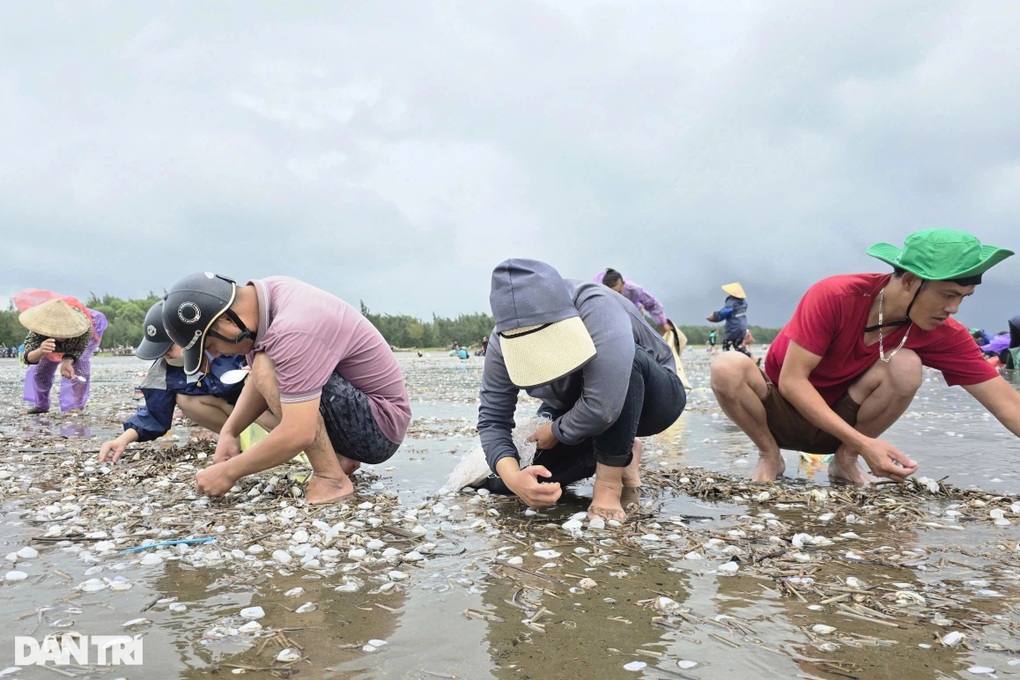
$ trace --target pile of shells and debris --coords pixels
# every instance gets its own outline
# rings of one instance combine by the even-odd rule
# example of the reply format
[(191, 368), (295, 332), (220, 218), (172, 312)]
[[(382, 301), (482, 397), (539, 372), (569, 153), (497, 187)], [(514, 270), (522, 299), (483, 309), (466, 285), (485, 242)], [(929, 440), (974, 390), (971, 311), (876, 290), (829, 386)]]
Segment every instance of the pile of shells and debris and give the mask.
[[(307, 466), (289, 464), (243, 479), (220, 500), (196, 495), (194, 473), (210, 462), (211, 442), (172, 447), (142, 446), (119, 464), (98, 464), (96, 450), (73, 451), (63, 442), (47, 447), (11, 446), (0, 468), (0, 492), (8, 522), (18, 522), (27, 536), (6, 555), (0, 579), (7, 587), (32, 586), (44, 579), (61, 579), (73, 597), (45, 603), (37, 609), (38, 625), (19, 632), (32, 636), (40, 624), (59, 629), (81, 611), (72, 599), (80, 594), (131, 590), (136, 567), (152, 567), (175, 562), (187, 567), (227, 569), (238, 581), (256, 583), (261, 575), (313, 575), (338, 593), (395, 594), (408, 587), (412, 569), (449, 549), (427, 540), (425, 510), (402, 507), (397, 496), (369, 469), (357, 473), (358, 494), (347, 502), (310, 506), (301, 498), (309, 473)], [(261, 608), (256, 605), (218, 622), (202, 634), (202, 644), (246, 640), (275, 655), (267, 669), (283, 678), (305, 656), (284, 630), (263, 629)], [(36, 563), (44, 546), (62, 552), (78, 569), (40, 571)], [(155, 599), (148, 607), (183, 612), (188, 606), (172, 597)], [(146, 617), (123, 623), (126, 633), (144, 626)], [(317, 602), (296, 603), (298, 615), (316, 609)], [(369, 639), (365, 645), (379, 647), (386, 641)], [(300, 598), (301, 593), (289, 592), (284, 595)]]
[[(425, 534), (414, 509), (401, 508), (396, 493), (389, 491), (368, 471), (359, 472), (359, 486), (369, 500), (310, 507), (301, 499), (309, 473), (307, 467), (286, 464), (263, 474), (247, 476), (220, 500), (196, 495), (194, 477), (209, 454), (204, 450), (151, 448), (137, 452), (138, 461), (117, 465), (97, 463), (94, 451), (48, 457), (45, 453), (13, 453), (0, 467), (0, 493), (5, 500), (18, 499), (24, 519), (40, 528), (34, 541), (78, 543), (83, 559), (98, 558), (134, 548), (175, 541), (190, 541), (139, 551), (135, 560), (177, 559), (198, 567), (225, 564), (251, 570), (285, 567), (321, 570), (324, 574), (347, 573), (352, 589), (366, 581), (392, 585), (407, 577), (395, 568), (418, 559), (432, 547), (421, 539)], [(200, 538), (216, 540), (208, 544), (197, 542)]]
[[(1006, 604), (1020, 584), (1019, 499), (924, 479), (866, 487), (824, 487), (794, 483), (763, 485), (696, 468), (653, 469), (644, 474), (644, 486), (622, 522), (524, 510), (518, 500), (471, 490), (432, 496), (410, 508), (369, 469), (358, 472), (357, 497), (344, 503), (308, 507), (301, 497), (308, 467), (288, 464), (244, 479), (221, 500), (195, 495), (194, 474), (209, 461), (211, 445), (206, 441), (170, 448), (142, 447), (121, 465), (99, 464), (91, 451), (10, 446), (0, 469), (0, 498), (15, 502), (21, 521), (37, 528), (26, 544), (8, 554), (4, 581), (34, 583), (20, 565), (36, 558), (39, 544), (53, 544), (82, 562), (87, 578), (81, 582), (64, 573), (70, 588), (83, 593), (129, 589), (132, 583), (109, 564), (152, 566), (174, 561), (194, 567), (225, 567), (240, 575), (312, 573), (329, 579), (337, 592), (387, 593), (413, 586), (417, 568), (435, 559), (463, 553), (458, 570), (475, 589), (508, 588), (506, 602), (524, 613), (518, 626), (524, 635), (543, 635), (566, 621), (553, 601), (607, 590), (655, 564), (665, 572), (754, 579), (760, 588), (797, 605), (807, 614), (796, 659), (826, 677), (857, 677), (862, 669), (851, 660), (823, 657), (843, 649), (890, 645), (920, 634), (919, 648), (969, 648), (1019, 653), (982, 635), (986, 625), (1020, 632), (1020, 613)], [(606, 617), (623, 622), (640, 617), (656, 629), (706, 636), (734, 648), (762, 644), (757, 623), (730, 614), (706, 615), (683, 603), (676, 590), (661, 588), (632, 593), (633, 610)], [(272, 672), (285, 677), (305, 656), (284, 630), (262, 629), (257, 606), (206, 631), (210, 638), (257, 634), (273, 657)], [(680, 496), (731, 508), (721, 518), (663, 514), (661, 506)], [(623, 654), (621, 666), (632, 671), (663, 660), (661, 651), (639, 648)], [(954, 583), (944, 578), (947, 569), (980, 565), (984, 575)], [(468, 608), (464, 615), (510, 626), (504, 613)], [(696, 668), (698, 661), (676, 658), (674, 668)], [(981, 603), (998, 599), (1003, 603), (992, 613)], [(614, 606), (619, 594), (601, 598), (606, 607)], [(864, 628), (838, 624), (837, 620), (864, 623)], [(185, 607), (169, 598), (161, 606)], [(68, 615), (55, 608), (49, 618)], [(918, 541), (919, 534), (943, 537)]]
[[(561, 624), (575, 625), (561, 614), (566, 599), (627, 579), (635, 581), (657, 561), (666, 572), (695, 573), (701, 577), (753, 579), (757, 587), (803, 611), (799, 653), (785, 652), (824, 677), (859, 677), (863, 667), (851, 660), (825, 657), (825, 653), (909, 643), (920, 649), (977, 649), (1020, 656), (1020, 647), (993, 640), (983, 630), (998, 627), (1006, 640), (1020, 631), (1020, 612), (1009, 604), (1020, 587), (1020, 545), (1014, 526), (1020, 522), (1020, 499), (918, 478), (903, 484), (882, 484), (866, 487), (823, 487), (793, 483), (763, 485), (700, 469), (645, 472), (641, 499), (628, 505), (628, 520), (621, 522), (588, 519), (584, 512), (553, 520), (545, 513), (519, 509), (519, 501), (470, 490), (448, 496), (446, 505), (475, 519), (470, 526), (501, 543), (480, 582), (508, 582), (512, 596), (505, 601), (526, 613), (518, 626), (523, 635), (543, 634)], [(752, 644), (762, 647), (761, 623), (729, 615), (707, 615), (677, 601), (679, 591), (661, 588), (636, 595), (633, 603), (650, 611), (649, 626), (674, 631), (698, 632), (735, 648)], [(662, 516), (660, 501), (681, 495), (737, 509), (724, 517)], [(628, 670), (640, 670), (652, 657), (662, 670), (662, 651), (635, 649), (621, 661)], [(465, 616), (501, 622), (507, 617), (488, 611), (467, 610)], [(667, 674), (699, 665), (691, 659), (672, 659)], [(981, 526), (981, 538), (962, 541), (958, 536)], [(992, 673), (990, 666), (972, 666), (973, 674)], [(919, 533), (938, 537), (919, 541)], [(811, 659), (808, 650), (823, 656)]]

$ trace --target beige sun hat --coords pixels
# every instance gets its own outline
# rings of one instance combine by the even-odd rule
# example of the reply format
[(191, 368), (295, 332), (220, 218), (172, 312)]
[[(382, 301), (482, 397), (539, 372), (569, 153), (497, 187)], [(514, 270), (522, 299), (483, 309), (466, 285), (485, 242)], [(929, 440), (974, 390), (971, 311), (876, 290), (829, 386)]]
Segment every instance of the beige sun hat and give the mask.
[(548, 264), (528, 259), (513, 258), (503, 262), (493, 271), (490, 301), (500, 348), (510, 381), (516, 386), (526, 388), (547, 384), (581, 368), (597, 354), (594, 343), (558, 272)]
[(739, 282), (728, 283), (720, 287), (729, 295), (740, 298), (747, 298), (744, 290)]
[(78, 337), (87, 332), (91, 325), (90, 321), (77, 309), (63, 300), (59, 299), (53, 299), (28, 309), (19, 315), (19, 322), (31, 331), (50, 338), (59, 339), (66, 339)]
[(521, 387), (533, 387), (551, 382), (578, 369), (595, 356), (595, 346), (581, 318), (576, 316), (558, 322), (522, 327), (500, 333), (501, 345), (505, 364), (512, 382)]

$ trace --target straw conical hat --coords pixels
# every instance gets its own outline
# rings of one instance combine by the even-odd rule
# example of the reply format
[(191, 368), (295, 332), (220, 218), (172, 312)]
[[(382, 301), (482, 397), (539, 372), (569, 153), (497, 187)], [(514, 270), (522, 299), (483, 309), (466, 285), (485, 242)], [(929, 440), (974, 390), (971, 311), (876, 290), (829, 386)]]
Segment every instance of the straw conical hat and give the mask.
[(90, 327), (90, 321), (78, 310), (63, 300), (55, 299), (38, 305), (23, 312), (19, 315), (19, 322), (31, 331), (55, 339), (67, 339), (77, 337), (88, 331)]
[(739, 282), (732, 283), (721, 286), (724, 291), (729, 295), (740, 298), (747, 298), (744, 290)]

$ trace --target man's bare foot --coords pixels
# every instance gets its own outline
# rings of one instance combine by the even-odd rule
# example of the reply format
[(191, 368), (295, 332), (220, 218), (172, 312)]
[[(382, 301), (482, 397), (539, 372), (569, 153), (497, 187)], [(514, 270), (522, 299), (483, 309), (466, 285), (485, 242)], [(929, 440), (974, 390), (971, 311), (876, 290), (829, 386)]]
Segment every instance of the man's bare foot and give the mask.
[(344, 456), (337, 453), (338, 462), (339, 460), (341, 467), (346, 475), (351, 475), (360, 468), (361, 462)]
[(758, 462), (751, 476), (751, 481), (761, 483), (771, 483), (783, 475), (786, 467), (785, 461), (779, 452), (774, 456), (760, 455)]
[(593, 487), (593, 498), (588, 510), (588, 519), (600, 517), (606, 520), (613, 520), (622, 521), (626, 520), (626, 515), (621, 502), (623, 488), (622, 484), (602, 481), (596, 476)]
[(625, 486), (622, 490), (621, 497), (621, 505), (625, 511), (633, 504), (640, 504), (641, 492), (640, 487), (629, 487)]
[(849, 454), (837, 452), (829, 464), (828, 473), (831, 484), (850, 484), (860, 486), (864, 486), (874, 483), (877, 479), (858, 465), (858, 456), (854, 454)]
[(306, 492), (306, 499), (309, 505), (325, 504), (335, 502), (354, 494), (355, 489), (352, 481), (345, 475), (342, 479), (329, 477), (325, 477), (313, 474), (312, 478), (309, 480)]
[(635, 438), (632, 450), (633, 456), (631, 463), (625, 467), (622, 474), (623, 484), (624, 488), (636, 488), (642, 485), (640, 473), (640, 466), (643, 450), (643, 444), (641, 439)]

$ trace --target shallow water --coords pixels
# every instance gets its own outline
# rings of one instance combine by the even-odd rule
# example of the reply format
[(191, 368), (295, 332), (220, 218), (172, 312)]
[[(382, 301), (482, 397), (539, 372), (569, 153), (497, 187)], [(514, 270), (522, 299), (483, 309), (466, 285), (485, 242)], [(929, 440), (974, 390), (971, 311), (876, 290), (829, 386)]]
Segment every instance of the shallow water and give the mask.
[[(40, 556), (16, 565), (30, 575), (26, 581), (0, 584), (0, 618), (9, 634), (0, 637), (0, 671), (13, 663), (13, 635), (43, 636), (69, 621), (84, 634), (119, 634), (123, 623), (142, 616), (149, 620), (130, 631), (145, 634), (145, 665), (65, 670), (83, 678), (199, 678), (236, 672), (230, 665), (269, 669), (282, 644), (208, 639), (210, 631), (251, 604), (265, 608), (264, 627), (285, 630), (307, 658), (292, 668), (303, 678), (376, 678), (699, 677), (848, 677), (816, 662), (820, 658), (855, 664), (854, 677), (979, 677), (966, 669), (985, 665), (1001, 676), (1020, 673), (1013, 636), (1020, 627), (1016, 606), (1020, 577), (1009, 561), (993, 559), (997, 545), (1011, 554), (1017, 549), (1017, 523), (1000, 529), (986, 522), (967, 522), (965, 531), (909, 528), (894, 520), (850, 526), (872, 552), (915, 550), (925, 558), (910, 568), (870, 560), (847, 564), (846, 573), (866, 581), (903, 581), (919, 591), (950, 593), (959, 606), (951, 630), (967, 630), (970, 642), (954, 647), (939, 646), (935, 628), (920, 625), (891, 630), (842, 615), (833, 605), (816, 612), (776, 588), (776, 582), (749, 575), (722, 576), (715, 570), (721, 560), (685, 560), (683, 554), (709, 536), (724, 536), (742, 517), (760, 511), (744, 502), (710, 502), (676, 493), (647, 494), (645, 529), (664, 537), (681, 529), (671, 518), (687, 517), (691, 532), (675, 543), (642, 541), (632, 536), (577, 540), (559, 526), (584, 507), (591, 489), (581, 485), (553, 510), (533, 515), (511, 500), (452, 496), (441, 499), (449, 514), (434, 513), (435, 493), (460, 457), (478, 443), (474, 428), (482, 359), (400, 355), (412, 398), (411, 435), (387, 466), (379, 466), (377, 483), (399, 495), (400, 507), (427, 510), (426, 539), (439, 546), (430, 558), (407, 569), (411, 578), (387, 592), (336, 593), (337, 580), (292, 567), (259, 574), (228, 568), (195, 568), (170, 560), (155, 566), (141, 566), (138, 554), (111, 556), (91, 565), (56, 545), (29, 542), (45, 528), (31, 520), (32, 494), (3, 495), (2, 555), (33, 544)], [(921, 463), (920, 475), (1007, 494), (1020, 493), (1016, 464), (1020, 443), (960, 388), (947, 388), (938, 374), (931, 373), (908, 414), (886, 436)], [(69, 451), (94, 451), (137, 406), (131, 392), (148, 365), (130, 358), (100, 358), (93, 361), (93, 394), (86, 415), (20, 416), (21, 370), (13, 360), (0, 360), (0, 442), (12, 457), (30, 456), (32, 465), (58, 466)], [(707, 388), (708, 356), (690, 350), (684, 363), (693, 386), (688, 410), (671, 429), (646, 441), (646, 468), (671, 470), (693, 465), (739, 477), (754, 467), (754, 447), (721, 413)], [(819, 622), (880, 641), (856, 646), (844, 640), (837, 652), (821, 652), (802, 628)], [(816, 510), (794, 506), (772, 510), (786, 524), (813, 534), (827, 531)], [(134, 587), (122, 592), (75, 593), (74, 586), (96, 576), (129, 578)], [(826, 486), (824, 471), (804, 467), (787, 451), (788, 479)], [(665, 595), (684, 608), (688, 619), (665, 620), (648, 602)], [(177, 427), (161, 445), (193, 445), (196, 432)], [(14, 678), (61, 678), (52, 668), (23, 667)], [(570, 591), (583, 575), (597, 581), (594, 589)], [(552, 560), (534, 556), (538, 543), (561, 554)], [(594, 547), (605, 561), (590, 567), (589, 554), (574, 551)], [(518, 568), (495, 558), (500, 552), (524, 558)], [(371, 480), (360, 480), (358, 498), (372, 498)], [(361, 649), (372, 638), (388, 643), (372, 653)], [(175, 598), (187, 611), (175, 612), (160, 598)], [(388, 543), (403, 549), (417, 541), (393, 537)], [(538, 628), (523, 624), (544, 606)], [(268, 670), (244, 670), (248, 677), (272, 677)], [(526, 399), (519, 415), (529, 416), (536, 404)], [(302, 614), (293, 611), (308, 600), (316, 610)], [(623, 668), (635, 661), (648, 664), (633, 672)], [(299, 596), (283, 595), (299, 585), (305, 591)], [(294, 522), (315, 518), (313, 509)]]

